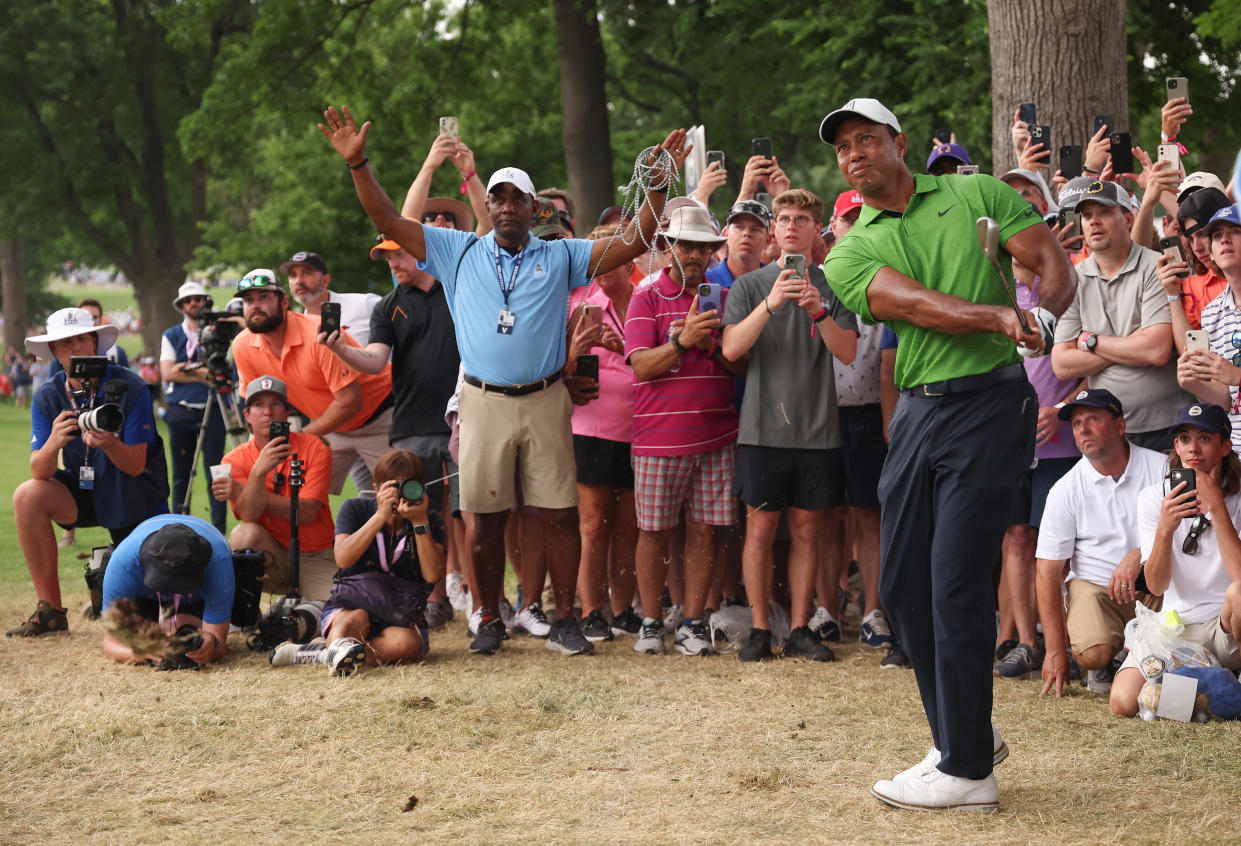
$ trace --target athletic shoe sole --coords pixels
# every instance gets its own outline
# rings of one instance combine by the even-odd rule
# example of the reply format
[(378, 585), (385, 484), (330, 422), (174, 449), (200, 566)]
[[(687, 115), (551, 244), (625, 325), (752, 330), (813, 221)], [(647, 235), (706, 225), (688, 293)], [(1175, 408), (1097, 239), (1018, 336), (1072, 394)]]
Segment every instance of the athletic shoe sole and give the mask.
[(331, 676), (346, 677), (352, 675), (366, 662), (366, 652), (364, 646), (352, 648), (331, 670)]
[(710, 648), (705, 648), (699, 651), (694, 651), (685, 647), (681, 644), (674, 644), (674, 649), (680, 654), (693, 657), (709, 657), (712, 653)]
[(588, 644), (584, 648), (574, 649), (567, 647), (558, 641), (551, 639), (547, 639), (546, 649), (570, 656), (583, 655), (594, 655), (593, 647)]
[(955, 810), (967, 812), (988, 813), (995, 813), (999, 807), (998, 802), (992, 803), (974, 803), (938, 806), (927, 806), (905, 803), (884, 795), (872, 788), (870, 793), (881, 802), (895, 808), (922, 811), (938, 811)]

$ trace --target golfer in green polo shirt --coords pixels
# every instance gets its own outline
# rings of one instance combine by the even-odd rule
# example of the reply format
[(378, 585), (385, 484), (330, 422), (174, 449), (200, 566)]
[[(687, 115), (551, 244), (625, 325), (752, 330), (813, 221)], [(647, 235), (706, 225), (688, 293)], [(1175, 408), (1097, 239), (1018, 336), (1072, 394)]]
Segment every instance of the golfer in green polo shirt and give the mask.
[(1032, 461), (1037, 404), (1015, 344), (1043, 352), (1047, 346), (1033, 314), (1025, 314), (1033, 332), (1024, 332), (999, 278), (978, 245), (975, 221), (985, 215), (999, 222), (1001, 246), (1039, 276), (1042, 307), (1059, 316), (1073, 298), (1075, 277), (1067, 258), (1040, 215), (1010, 187), (986, 175), (913, 176), (903, 162), (908, 142), (895, 116), (876, 99), (855, 99), (823, 119), (820, 137), (835, 148), (841, 173), (866, 203), (854, 228), (834, 246), (823, 269), (839, 299), (867, 323), (884, 321), (900, 338), (894, 379), (903, 391), (889, 426), (890, 444), (881, 479), (881, 597), (894, 631), (912, 663), (935, 744), (924, 760), (893, 778), (877, 782), (871, 792), (884, 803), (903, 808), (994, 811), (998, 806), (998, 791), (992, 769), (1009, 751), (990, 721), (996, 600), (992, 581), (1019, 478)]

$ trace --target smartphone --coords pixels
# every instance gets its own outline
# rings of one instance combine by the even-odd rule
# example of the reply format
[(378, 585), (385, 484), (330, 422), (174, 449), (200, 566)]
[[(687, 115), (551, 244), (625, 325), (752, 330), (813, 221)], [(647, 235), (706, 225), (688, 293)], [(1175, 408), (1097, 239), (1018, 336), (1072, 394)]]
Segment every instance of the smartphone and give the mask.
[(1064, 145), (1059, 148), (1059, 169), (1064, 177), (1070, 179), (1082, 176), (1083, 160), (1083, 151), (1081, 145)]
[(1061, 210), (1059, 216), (1061, 231), (1064, 232), (1071, 223), (1074, 227), (1072, 231), (1074, 237), (1080, 237), (1082, 234), (1080, 213), (1073, 211)]
[(458, 119), (453, 116), (443, 116), (439, 118), (439, 134), (457, 139), (459, 137), (458, 128)]
[(1166, 79), (1167, 100), (1170, 101), (1176, 98), (1181, 97), (1185, 98), (1185, 102), (1189, 104), (1188, 80), (1184, 77), (1172, 77)]
[(1205, 352), (1209, 350), (1209, 345), (1208, 334), (1206, 330), (1198, 330), (1190, 329), (1186, 331), (1186, 351), (1200, 350)]
[(772, 196), (766, 192), (759, 192), (755, 194), (755, 201), (765, 206), (770, 211), (772, 207)]
[(944, 144), (951, 143), (952, 131), (947, 127), (942, 127), (933, 131), (932, 139), (933, 143), (936, 139), (939, 143)]
[(1112, 167), (1113, 174), (1117, 176), (1121, 174), (1134, 172), (1134, 160), (1130, 132), (1114, 133), (1110, 136)]
[[(1159, 250), (1169, 261), (1186, 262), (1181, 239), (1176, 236), (1172, 236), (1159, 239)], [(1182, 278), (1186, 277), (1190, 274), (1186, 271), (1178, 274)]]
[(597, 381), (599, 377), (599, 357), (595, 354), (583, 354), (577, 356), (576, 363), (576, 375), (593, 379)]
[(725, 155), (723, 151), (715, 150), (707, 151), (706, 158), (706, 163), (708, 167), (714, 162), (718, 161), (722, 169), (725, 165)]
[(599, 305), (588, 303), (584, 303), (581, 308), (581, 319), (590, 321), (596, 325), (600, 325), (602, 321), (602, 312)]
[(321, 305), (320, 324), (320, 331), (329, 334), (340, 331), (341, 327), (341, 307), (340, 303), (332, 302), (326, 302)]
[(1031, 126), (1037, 123), (1037, 111), (1035, 103), (1021, 103), (1018, 110), (1019, 114), (1019, 120), (1027, 124), (1027, 126)]
[(1181, 494), (1196, 490), (1196, 473), (1194, 469), (1190, 468), (1172, 468), (1169, 473), (1169, 490), (1173, 489), (1183, 482), (1187, 483), (1187, 487), (1180, 492)]
[(789, 254), (784, 257), (783, 266), (784, 269), (794, 269), (800, 278), (805, 275), (806, 256), (799, 254)]
[(1045, 150), (1052, 150), (1051, 131), (1051, 125), (1035, 124), (1030, 127), (1031, 139), (1031, 145), (1036, 144), (1042, 144)]
[(1110, 132), (1115, 130), (1115, 123), (1114, 116), (1109, 114), (1102, 114), (1094, 116), (1093, 126), (1091, 134), (1096, 134), (1101, 127), (1106, 126)]
[(273, 440), (277, 438), (283, 438), (287, 441), (289, 437), (290, 425), (287, 421), (272, 421), (269, 425), (269, 439)]
[(956, 171), (957, 175), (977, 175), (980, 171), (978, 165), (969, 165), (963, 164), (957, 166)]
[(1169, 161), (1172, 170), (1177, 171), (1180, 169), (1180, 150), (1178, 144), (1160, 144), (1158, 147), (1157, 159)]
[(754, 138), (752, 141), (752, 155), (770, 159), (773, 157), (772, 138)]
[(723, 311), (721, 299), (721, 286), (717, 283), (700, 283), (698, 287), (698, 313), (701, 314), (713, 310), (723, 316)]

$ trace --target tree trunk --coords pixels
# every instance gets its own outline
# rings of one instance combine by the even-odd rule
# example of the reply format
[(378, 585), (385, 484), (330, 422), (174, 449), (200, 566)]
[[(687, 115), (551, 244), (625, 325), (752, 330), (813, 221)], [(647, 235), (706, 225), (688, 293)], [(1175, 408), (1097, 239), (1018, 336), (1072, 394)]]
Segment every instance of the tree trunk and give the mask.
[(579, 236), (585, 233), (602, 209), (614, 203), (616, 184), (613, 179), (608, 113), (605, 86), (605, 61), (595, 0), (554, 0), (562, 100), (562, 138), (569, 180), (569, 190), (576, 200)]
[(4, 340), (5, 350), (12, 347), (24, 353), (24, 342), (28, 326), (27, 301), (27, 274), (24, 239), (14, 238), (0, 241), (0, 284), (2, 291), (4, 318)]
[(1085, 150), (1093, 130), (1093, 117), (1098, 114), (1114, 115), (1118, 125), (1108, 131), (1129, 131), (1127, 88), (1126, 0), (988, 0), (992, 83), (994, 173), (998, 175), (1017, 165), (1010, 134), (1014, 111), (1022, 101), (1036, 103), (1038, 123), (1051, 126), (1052, 149), (1047, 181), (1058, 167), (1060, 145), (1079, 145)]
[[(182, 315), (171, 306), (179, 286), (185, 279), (185, 272), (178, 266), (157, 268), (148, 278), (141, 280), (132, 280), (135, 300), (141, 321), (142, 354), (158, 356), (160, 351), (160, 339), (164, 330), (181, 321)], [(225, 303), (217, 303), (215, 307), (222, 309)]]

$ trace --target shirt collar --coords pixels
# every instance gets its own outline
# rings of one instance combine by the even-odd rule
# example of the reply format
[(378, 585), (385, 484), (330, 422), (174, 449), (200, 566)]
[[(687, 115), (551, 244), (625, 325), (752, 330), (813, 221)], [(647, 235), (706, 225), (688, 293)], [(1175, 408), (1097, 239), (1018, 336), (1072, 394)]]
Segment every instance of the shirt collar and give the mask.
[[(1131, 272), (1136, 268), (1141, 255), (1142, 247), (1131, 240), (1131, 248), (1127, 257), (1116, 275), (1107, 281), (1114, 281)], [(1078, 269), (1087, 275), (1094, 276), (1105, 280), (1097, 261), (1097, 254), (1093, 252), (1078, 265)]]
[[(915, 182), (914, 195), (934, 192), (940, 190), (939, 180), (935, 177), (922, 174), (913, 174), (914, 182)], [(879, 209), (869, 205), (863, 205), (857, 223), (859, 225), (867, 225), (881, 216), (899, 216), (900, 213), (889, 210)], [(908, 211), (908, 204), (905, 210)]]
[(687, 285), (682, 293), (681, 286), (671, 280), (668, 267), (664, 267), (661, 271), (659, 275), (653, 284), (656, 288), (657, 292), (661, 293), (666, 297), (691, 296), (693, 291)]

